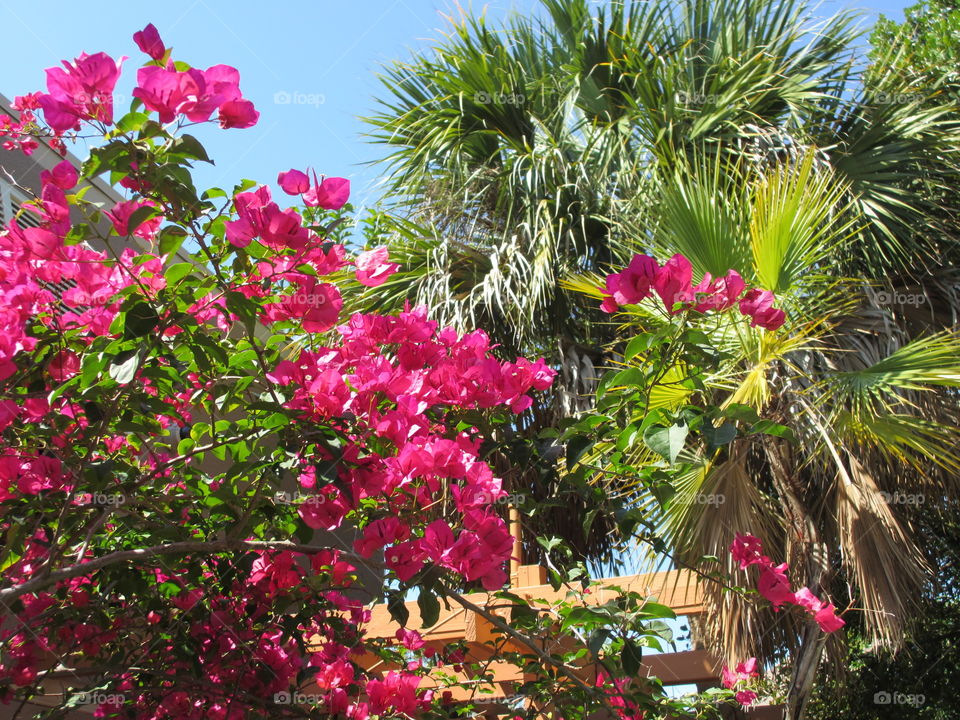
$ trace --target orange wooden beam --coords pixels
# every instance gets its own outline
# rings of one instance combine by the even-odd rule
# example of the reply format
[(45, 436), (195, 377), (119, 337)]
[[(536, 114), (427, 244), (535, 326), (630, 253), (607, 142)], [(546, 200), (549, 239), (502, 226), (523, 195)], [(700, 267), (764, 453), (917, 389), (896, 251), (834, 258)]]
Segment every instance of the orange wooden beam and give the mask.
[[(636, 591), (672, 608), (679, 615), (696, 615), (703, 611), (701, 592), (694, 575), (686, 571), (673, 570), (661, 572), (603, 579), (583, 600), (588, 604), (602, 604), (618, 596), (620, 592), (611, 588), (618, 587), (625, 591)], [(451, 641), (463, 639), (473, 640), (479, 623), (481, 627), (488, 622), (467, 612), (458, 605), (451, 603), (449, 610), (442, 606), (438, 622), (433, 627), (420, 630), (425, 639)], [(526, 598), (535, 604), (548, 606), (566, 600), (568, 591), (565, 587), (556, 592), (548, 583), (526, 586), (519, 585), (509, 589), (515, 594)], [(381, 638), (394, 637), (397, 626), (385, 604), (373, 606), (366, 632), (368, 638)], [(544, 578), (545, 570), (537, 566), (520, 566), (517, 576), (525, 580)], [(407, 602), (406, 607), (409, 614), (408, 627), (422, 629), (418, 605), (414, 602)], [(504, 604), (485, 593), (474, 593), (469, 596), (471, 602), (482, 607), (493, 603)], [(493, 611), (506, 617), (507, 609)]]

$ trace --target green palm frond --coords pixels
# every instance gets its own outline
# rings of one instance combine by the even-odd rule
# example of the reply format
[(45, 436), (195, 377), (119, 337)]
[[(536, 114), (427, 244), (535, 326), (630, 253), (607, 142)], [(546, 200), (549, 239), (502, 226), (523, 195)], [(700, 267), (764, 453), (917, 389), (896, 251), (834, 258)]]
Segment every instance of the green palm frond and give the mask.
[(845, 394), (849, 400), (859, 405), (865, 405), (875, 400), (885, 404), (888, 397), (901, 390), (918, 390), (960, 387), (960, 334), (954, 331), (915, 339), (881, 360), (865, 368), (835, 374), (830, 379), (836, 390)]
[(779, 294), (798, 289), (811, 271), (821, 267), (824, 262), (842, 251), (856, 229), (856, 218), (850, 213), (845, 187), (828, 172), (814, 170), (813, 156), (808, 154), (799, 165), (787, 165), (769, 174), (756, 188), (750, 225), (751, 247), (757, 280), (761, 286)]

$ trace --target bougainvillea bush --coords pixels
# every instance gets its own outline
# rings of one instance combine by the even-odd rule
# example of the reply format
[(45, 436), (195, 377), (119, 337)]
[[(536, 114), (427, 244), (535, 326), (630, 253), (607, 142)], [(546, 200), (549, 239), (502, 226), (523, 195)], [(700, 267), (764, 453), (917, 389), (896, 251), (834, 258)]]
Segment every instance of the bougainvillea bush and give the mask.
[[(497, 658), (526, 670), (518, 713), (581, 718), (604, 706), (623, 718), (708, 710), (733, 690), (679, 700), (667, 698), (657, 679), (636, 680), (643, 646), (663, 646), (670, 610), (631, 592), (601, 608), (585, 609), (583, 575), (551, 573), (556, 588), (568, 582), (570, 600), (544, 612), (504, 590), (513, 541), (503, 517), (505, 492), (484, 458), (491, 426), (508, 427), (556, 374), (540, 360), (498, 358), (483, 331), (461, 334), (432, 322), (427, 308), (411, 306), (397, 316), (345, 315), (336, 279), (348, 274), (375, 288), (397, 270), (383, 247), (352, 255), (330, 233), (349, 200), (349, 181), (294, 168), (278, 174), (281, 198), (254, 183), (197, 191), (189, 169), (208, 159), (200, 141), (184, 129), (206, 122), (237, 132), (256, 124), (260, 113), (241, 92), (238, 70), (221, 64), (202, 70), (175, 60), (152, 24), (133, 37), (146, 56), (127, 112), (112, 104), (121, 63), (99, 52), (47, 70), (46, 90), (16, 99), (20, 117), (0, 127), (6, 150), (31, 153), (43, 142), (60, 153), (76, 134), (103, 136), (79, 171), (65, 161), (43, 173), (41, 194), (23, 208), (40, 226), (10, 222), (0, 236), (0, 520), (2, 549), (0, 699), (11, 705), (51, 691), (61, 708), (94, 704), (97, 717), (240, 719), (262, 717), (447, 717), (472, 714), (476, 706), (446, 687), (483, 677), (487, 667), (470, 663), (461, 644), (438, 647), (406, 624), (405, 600), (417, 600), (424, 627), (436, 622), (442, 602), (480, 611), (512, 645)], [(680, 258), (657, 270), (640, 261), (609, 286), (612, 302), (633, 302), (647, 271), (672, 312), (724, 312), (735, 306), (771, 330), (784, 321), (769, 294), (745, 290), (733, 275), (692, 288)], [(125, 189), (127, 200), (102, 208), (85, 199), (85, 179), (103, 175)], [(386, 601), (398, 623), (395, 639), (366, 638), (371, 604)], [(755, 661), (737, 669), (727, 684), (746, 702), (743, 686), (755, 676)], [(473, 591), (513, 609), (502, 618), (474, 605)], [(561, 633), (570, 641), (547, 653), (540, 639)], [(758, 551), (743, 561), (776, 572)]]

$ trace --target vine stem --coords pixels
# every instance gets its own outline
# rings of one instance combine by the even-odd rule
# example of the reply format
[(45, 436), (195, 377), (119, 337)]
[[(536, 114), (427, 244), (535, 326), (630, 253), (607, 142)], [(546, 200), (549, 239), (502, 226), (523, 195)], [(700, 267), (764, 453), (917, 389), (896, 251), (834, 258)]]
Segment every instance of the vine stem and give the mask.
[[(125, 562), (142, 561), (169, 555), (177, 555), (193, 553), (213, 553), (240, 550), (286, 550), (310, 555), (333, 549), (325, 546), (316, 546), (283, 541), (227, 540), (216, 541), (183, 541), (143, 548), (117, 551), (96, 558), (92, 560), (71, 565), (13, 586), (0, 589), (0, 603), (7, 603), (27, 594), (64, 580), (90, 573), (106, 567)], [(349, 552), (337, 550), (340, 555), (353, 560), (360, 560), (359, 556)], [(365, 558), (363, 562), (370, 564)]]

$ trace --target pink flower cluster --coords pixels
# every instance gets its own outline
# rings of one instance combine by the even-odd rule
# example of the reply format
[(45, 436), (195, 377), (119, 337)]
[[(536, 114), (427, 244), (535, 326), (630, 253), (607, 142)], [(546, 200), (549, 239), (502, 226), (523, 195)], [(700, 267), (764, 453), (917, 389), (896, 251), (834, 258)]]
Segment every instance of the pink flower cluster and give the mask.
[[(153, 256), (137, 260), (141, 254), (132, 248), (125, 248), (119, 262), (111, 261), (106, 253), (93, 250), (85, 245), (67, 245), (65, 241), (71, 226), (70, 213), (66, 192), (77, 184), (77, 171), (65, 160), (52, 169), (41, 173), (41, 195), (37, 202), (24, 207), (39, 217), (40, 226), (23, 228), (12, 218), (0, 236), (0, 340), (0, 380), (9, 377), (17, 369), (13, 359), (19, 352), (32, 350), (36, 343), (27, 333), (27, 322), (37, 320), (49, 326), (88, 329), (92, 336), (106, 334), (120, 306), (114, 299), (117, 293), (134, 283), (157, 292), (165, 286), (160, 258)], [(107, 213), (120, 233), (125, 233), (125, 223), (140, 204), (131, 201), (120, 203)], [(155, 218), (142, 224), (134, 233), (143, 237), (152, 236), (161, 219)], [(71, 285), (59, 298), (47, 289), (50, 285), (64, 283)], [(62, 379), (69, 376), (61, 362), (55, 366)]]
[(759, 566), (758, 591), (778, 609), (785, 604), (793, 604), (801, 607), (810, 614), (824, 632), (835, 632), (845, 625), (843, 619), (836, 615), (836, 609), (832, 603), (826, 603), (818, 599), (806, 586), (793, 593), (786, 573), (788, 566), (786, 562), (775, 566), (769, 558), (762, 554), (762, 542), (754, 535), (737, 533), (730, 547), (731, 554), (743, 571), (753, 564)]
[(647, 714), (641, 710), (635, 701), (629, 698), (629, 687), (633, 678), (613, 678), (606, 672), (600, 669), (595, 679), (595, 686), (604, 693), (606, 701), (612, 711), (613, 716), (622, 720), (641, 720)]
[(246, 247), (255, 238), (260, 238), (266, 246), (274, 250), (303, 250), (308, 247), (320, 244), (322, 240), (315, 233), (304, 226), (302, 216), (293, 209), (281, 210), (278, 204), (273, 201), (269, 187), (261, 186), (255, 191), (240, 193), (234, 197), (234, 204), (239, 218), (226, 222), (226, 238), (237, 247)]
[(751, 289), (745, 293), (746, 283), (736, 271), (731, 270), (722, 278), (713, 279), (707, 272), (697, 285), (692, 285), (692, 266), (686, 257), (677, 253), (661, 266), (649, 255), (635, 254), (627, 268), (618, 273), (608, 275), (603, 290), (605, 298), (601, 306), (606, 313), (613, 313), (621, 306), (638, 303), (655, 293), (660, 297), (668, 313), (672, 315), (688, 310), (700, 313), (725, 311), (738, 304), (741, 312), (751, 318), (751, 324), (769, 330), (779, 329), (785, 321), (785, 312), (772, 306), (776, 298), (771, 291)]
[[(125, 57), (117, 61), (102, 52), (91, 55), (83, 53), (73, 61), (46, 70), (46, 90), (17, 98), (13, 107), (22, 114), (17, 121), (7, 117), (0, 118), (0, 136), (10, 137), (1, 145), (8, 150), (18, 148), (28, 155), (36, 149), (37, 110), (42, 111), (43, 118), (52, 133), (51, 146), (61, 153), (65, 151), (61, 137), (67, 132), (80, 130), (82, 122), (110, 125), (114, 122), (114, 93)], [(259, 114), (252, 102), (242, 96), (239, 86), (239, 72), (229, 65), (216, 65), (204, 70), (192, 68), (180, 71), (169, 58), (164, 66), (160, 60), (170, 57), (155, 27), (151, 24), (134, 35), (135, 43), (154, 60), (139, 70), (133, 96), (141, 100), (146, 108), (159, 114), (161, 122), (168, 123), (181, 116), (192, 122), (207, 122), (215, 112), (222, 128), (248, 128), (256, 124)]]
[(329, 210), (339, 210), (345, 205), (349, 198), (350, 192), (350, 183), (348, 179), (337, 177), (324, 178), (321, 182), (314, 173), (312, 182), (307, 174), (298, 170), (292, 169), (278, 174), (278, 183), (284, 192), (289, 195), (301, 195), (305, 205), (312, 207), (319, 207)]
[[(746, 661), (739, 663), (732, 672), (726, 665), (722, 669), (722, 686), (728, 689), (736, 689), (744, 683), (759, 676), (757, 670), (758, 662), (756, 658), (751, 658)], [(753, 690), (740, 687), (735, 694), (735, 698), (741, 705), (746, 706), (752, 705), (757, 700), (757, 694)]]
[[(239, 72), (229, 65), (216, 65), (204, 70), (195, 69), (179, 70), (169, 59), (166, 65), (150, 64), (138, 70), (136, 87), (133, 95), (141, 100), (148, 109), (157, 112), (162, 123), (172, 122), (180, 114), (192, 122), (206, 122), (216, 112), (221, 128), (250, 128), (259, 120), (259, 113), (251, 102), (243, 97), (239, 87)], [(167, 51), (155, 27), (151, 24), (133, 36), (139, 48), (158, 63), (167, 55)]]
[(56, 67), (47, 69), (47, 93), (39, 95), (38, 102), (43, 111), (45, 121), (57, 135), (73, 130), (79, 130), (81, 121), (98, 121), (107, 125), (113, 123), (113, 92), (120, 75), (121, 66), (125, 58), (115, 61), (101, 51), (93, 55), (83, 53), (71, 63), (62, 61), (63, 68)]
[[(512, 540), (502, 519), (493, 510), (495, 502), (506, 494), (486, 464), (479, 460), (479, 439), (463, 431), (451, 439), (437, 433), (443, 428), (434, 417), (445, 408), (462, 408), (507, 406), (518, 413), (533, 403), (529, 391), (549, 388), (555, 373), (540, 360), (533, 362), (520, 358), (514, 363), (497, 361), (490, 354), (490, 340), (482, 330), (462, 336), (448, 328), (438, 331), (436, 322), (428, 321), (423, 307), (392, 317), (357, 314), (338, 330), (343, 339), (341, 346), (302, 353), (296, 361), (282, 361), (268, 377), (290, 391), (287, 407), (300, 413), (306, 422), (327, 420), (353, 413), (357, 418), (354, 443), (345, 448), (340, 487), (352, 488), (352, 496), (345, 496), (338, 487), (327, 485), (299, 507), (302, 519), (312, 527), (333, 530), (363, 499), (378, 499), (389, 512), (366, 526), (355, 550), (366, 557), (385, 548), (386, 563), (403, 580), (410, 580), (428, 561), (496, 590), (506, 579), (503, 567), (511, 552)], [(448, 490), (463, 521), (458, 531), (445, 520), (436, 520), (417, 535), (409, 518)], [(392, 454), (374, 454), (363, 449), (387, 441), (393, 446)], [(303, 488), (313, 491), (318, 481), (310, 470), (299, 478)]]
[[(32, 136), (38, 122), (34, 111), (40, 108), (39, 99), (40, 93), (33, 93), (25, 96), (19, 96), (15, 98), (12, 104), (13, 109), (19, 112), (19, 118), (15, 119), (5, 114), (0, 114), (0, 138), (7, 137), (0, 145), (5, 150), (11, 151), (18, 149), (28, 156), (39, 147), (39, 142)], [(55, 139), (50, 144), (57, 149), (63, 151), (62, 144), (59, 139)]]
[(180, 114), (192, 122), (204, 122), (210, 120), (213, 113), (217, 111), (217, 120), (222, 128), (249, 128), (256, 124), (260, 116), (252, 102), (242, 97), (239, 85), (239, 73), (235, 68), (225, 65), (215, 65), (205, 70), (193, 69), (179, 71), (170, 63), (165, 67), (149, 66), (138, 69), (137, 85), (132, 94), (142, 100), (147, 109), (157, 112), (162, 123), (172, 122)]
[(382, 285), (398, 269), (398, 265), (389, 261), (387, 248), (383, 247), (360, 253), (356, 260), (356, 278), (362, 284), (369, 287), (376, 287)]

